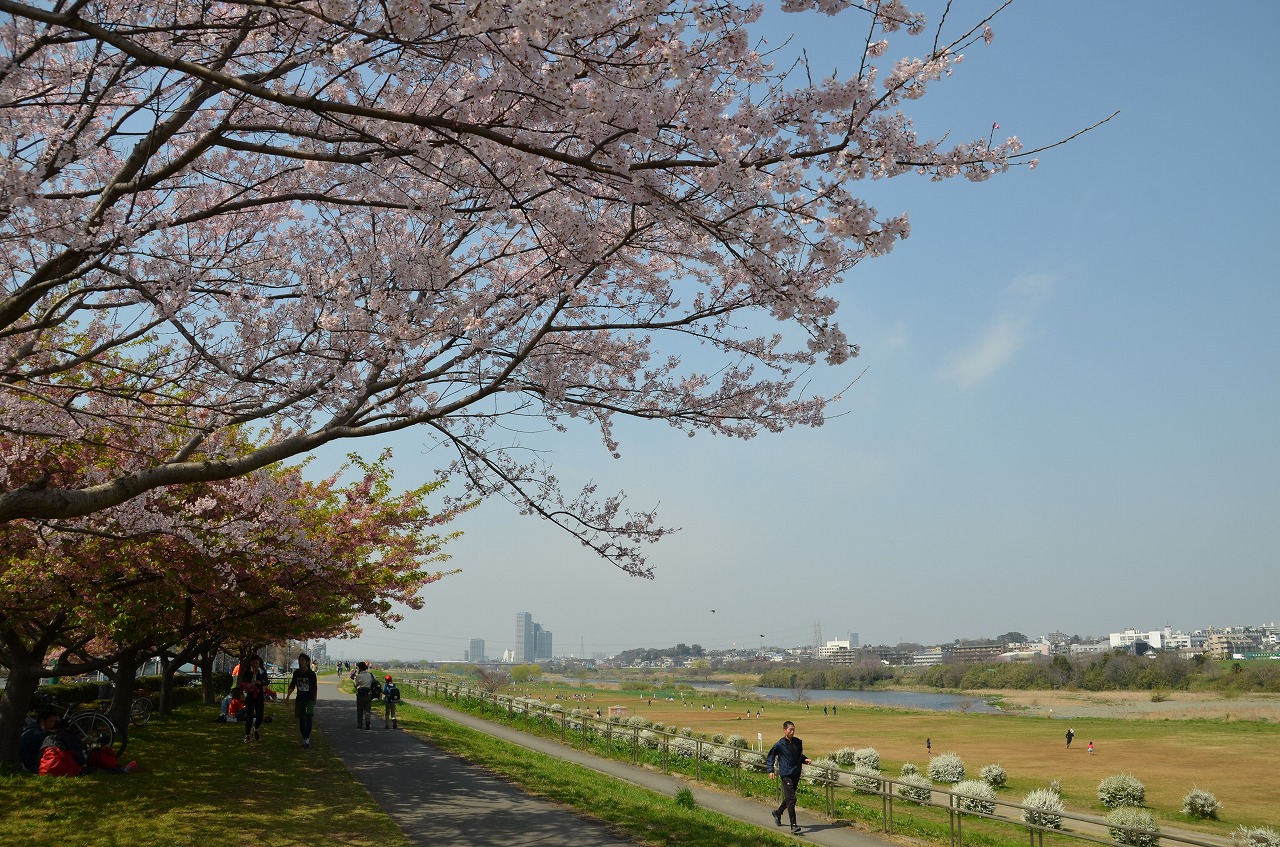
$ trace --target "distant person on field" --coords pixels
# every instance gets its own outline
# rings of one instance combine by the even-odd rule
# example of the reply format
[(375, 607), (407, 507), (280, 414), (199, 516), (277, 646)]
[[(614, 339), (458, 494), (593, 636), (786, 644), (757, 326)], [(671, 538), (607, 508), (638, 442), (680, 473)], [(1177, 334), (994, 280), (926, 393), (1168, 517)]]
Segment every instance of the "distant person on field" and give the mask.
[(926, 753), (931, 756), (931, 738), (927, 737), (926, 740)]
[(783, 736), (771, 747), (766, 760), (766, 768), (772, 780), (776, 775), (781, 781), (783, 792), (782, 804), (772, 814), (777, 826), (782, 826), (781, 814), (784, 810), (788, 812), (791, 831), (798, 834), (801, 830), (796, 819), (796, 790), (803, 766), (812, 762), (804, 756), (801, 739), (795, 737), (795, 724), (786, 720), (783, 725)]
[(1094, 754), (1094, 745), (1091, 740), (1088, 744), (1087, 752), (1090, 754)]
[(1065, 736), (1066, 742), (1066, 748), (1069, 749), (1071, 745), (1072, 741), (1074, 737), (1074, 732), (1073, 728), (1069, 728), (1066, 732)]
[(298, 668), (294, 671), (285, 695), (285, 701), (296, 691), (295, 712), (304, 748), (309, 748), (310, 744), (318, 685), (317, 675), (311, 668), (309, 656), (301, 652), (298, 656)]
[(392, 675), (386, 675), (382, 691), (385, 710), (384, 715), (384, 729), (398, 728), (397, 713), (397, 707), (401, 697), (401, 693), (398, 687), (394, 684)]

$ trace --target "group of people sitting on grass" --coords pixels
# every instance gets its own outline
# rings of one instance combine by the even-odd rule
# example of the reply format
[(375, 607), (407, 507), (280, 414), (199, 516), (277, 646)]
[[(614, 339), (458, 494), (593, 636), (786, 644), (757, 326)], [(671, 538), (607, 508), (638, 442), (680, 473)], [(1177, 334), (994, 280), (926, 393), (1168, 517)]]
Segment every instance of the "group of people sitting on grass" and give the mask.
[(80, 735), (62, 722), (56, 712), (46, 709), (27, 719), (19, 743), (19, 755), (23, 770), (43, 775), (76, 776), (97, 772), (114, 773), (130, 773), (137, 769), (137, 763), (132, 761), (122, 767), (115, 752), (105, 741), (88, 750)]

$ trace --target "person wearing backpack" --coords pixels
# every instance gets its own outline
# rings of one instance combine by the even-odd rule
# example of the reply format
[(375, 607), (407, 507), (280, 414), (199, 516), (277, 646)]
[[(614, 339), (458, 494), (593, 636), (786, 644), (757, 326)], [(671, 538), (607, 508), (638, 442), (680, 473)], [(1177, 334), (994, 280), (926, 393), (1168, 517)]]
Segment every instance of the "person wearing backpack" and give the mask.
[(386, 675), (382, 692), (385, 710), (384, 717), (384, 729), (398, 728), (397, 713), (397, 706), (401, 696), (400, 690), (394, 683), (391, 675)]
[(354, 679), (356, 694), (357, 718), (357, 729), (371, 730), (371, 712), (374, 688), (378, 681), (369, 670), (366, 662), (360, 660), (357, 664), (357, 672)]

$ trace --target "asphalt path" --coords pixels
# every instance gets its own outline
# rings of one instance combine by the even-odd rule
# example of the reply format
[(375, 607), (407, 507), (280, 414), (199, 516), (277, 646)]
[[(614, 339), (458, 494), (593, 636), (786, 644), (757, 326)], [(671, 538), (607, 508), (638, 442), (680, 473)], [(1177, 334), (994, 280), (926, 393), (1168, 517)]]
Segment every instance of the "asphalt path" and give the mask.
[[(321, 678), (315, 730), (416, 846), (441, 845), (500, 845), (514, 847), (572, 844), (611, 847), (636, 843), (567, 807), (528, 794), (484, 769), (470, 764), (403, 731), (382, 729), (381, 704), (375, 701), (373, 730), (356, 729), (354, 695), (340, 692), (333, 676)], [(690, 789), (698, 806), (773, 830), (772, 805), (702, 785), (671, 775), (603, 758), (571, 746), (527, 734), (428, 702), (413, 700), (414, 705), (449, 720), (512, 743), (672, 797), (681, 787)], [(804, 831), (796, 839), (831, 847), (886, 847), (889, 841), (799, 808), (798, 821)]]

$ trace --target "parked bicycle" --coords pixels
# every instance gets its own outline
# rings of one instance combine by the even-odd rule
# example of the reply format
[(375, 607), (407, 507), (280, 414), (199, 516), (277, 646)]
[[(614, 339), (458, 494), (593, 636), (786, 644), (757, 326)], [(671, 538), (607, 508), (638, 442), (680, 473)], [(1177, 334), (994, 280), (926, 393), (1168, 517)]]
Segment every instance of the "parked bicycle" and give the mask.
[(130, 724), (134, 726), (142, 726), (146, 725), (150, 718), (153, 708), (152, 702), (148, 697), (142, 696), (136, 696), (131, 703), (130, 716)]
[(61, 722), (77, 734), (87, 751), (103, 745), (114, 746), (116, 727), (107, 714), (95, 708), (86, 709), (80, 704), (70, 704), (64, 703), (49, 695), (39, 696), (41, 706), (60, 713)]

